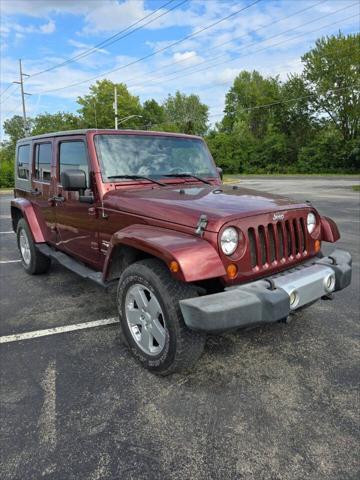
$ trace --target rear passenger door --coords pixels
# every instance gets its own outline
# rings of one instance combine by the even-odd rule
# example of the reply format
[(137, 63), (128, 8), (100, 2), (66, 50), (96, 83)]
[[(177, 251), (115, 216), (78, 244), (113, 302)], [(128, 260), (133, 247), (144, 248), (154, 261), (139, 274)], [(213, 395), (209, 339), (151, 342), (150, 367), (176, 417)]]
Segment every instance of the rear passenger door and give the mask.
[(95, 216), (95, 209), (92, 204), (79, 202), (79, 192), (67, 191), (63, 190), (61, 183), (61, 173), (66, 170), (79, 169), (85, 171), (87, 180), (87, 194), (91, 194), (92, 190), (89, 163), (85, 138), (72, 136), (67, 138), (59, 138), (56, 142), (56, 198), (63, 199), (60, 201), (55, 201), (56, 223), (56, 227), (58, 234), (57, 247), (62, 250), (74, 256), (96, 268), (98, 268), (101, 262), (98, 246), (98, 236), (97, 231), (98, 221)]
[(43, 221), (45, 225), (45, 238), (48, 242), (53, 243), (56, 237), (55, 226), (55, 212), (51, 205), (50, 200), (54, 193), (54, 182), (53, 151), (53, 139), (41, 141), (34, 141), (32, 151), (32, 169), (30, 197), (36, 213), (39, 219)]

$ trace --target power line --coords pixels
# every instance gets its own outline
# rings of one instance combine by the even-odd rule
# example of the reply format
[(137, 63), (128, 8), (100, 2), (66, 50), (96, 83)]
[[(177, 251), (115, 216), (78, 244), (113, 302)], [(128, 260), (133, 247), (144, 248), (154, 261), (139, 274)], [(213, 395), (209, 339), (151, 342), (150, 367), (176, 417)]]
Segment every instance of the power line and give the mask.
[[(290, 15), (280, 18), (280, 19), (265, 25), (263, 25), (256, 29), (252, 30), (247, 33), (237, 37), (235, 37), (228, 41), (226, 41), (215, 46), (212, 50), (216, 50), (225, 45), (229, 44), (242, 38), (246, 37), (250, 34), (254, 34), (263, 29), (274, 25), (310, 9), (311, 9), (321, 4), (326, 2), (328, 0), (321, 0), (321, 1), (306, 8), (298, 11)], [(172, 62), (162, 67), (151, 70), (147, 72), (147, 75), (150, 74), (159, 72), (172, 66), (189, 60), (189, 58), (184, 58), (173, 62)], [(138, 84), (129, 84), (128, 87), (138, 86)], [(143, 79), (142, 75), (134, 78), (136, 79)], [(254, 43), (260, 43), (259, 41)], [(176, 73), (175, 71), (170, 73)], [(193, 68), (194, 66), (188, 67)], [(199, 64), (195, 65), (198, 66)]]
[(16, 90), (17, 89), (13, 89), (0, 103), (0, 104), (4, 104), (7, 100), (15, 94), (17, 93)]
[[(244, 49), (254, 45), (260, 44), (277, 37), (293, 31), (305, 25), (308, 25), (315, 22), (351, 7), (358, 4), (356, 3), (351, 5), (332, 12), (326, 15), (321, 16), (310, 22), (307, 22), (287, 30), (263, 40), (251, 43), (241, 48)], [(175, 74), (181, 72), (188, 70), (194, 69), (200, 65), (205, 64), (214, 60), (225, 57), (223, 53), (219, 55), (203, 61), (194, 66), (194, 65), (177, 70), (170, 73), (169, 75)], [(148, 79), (147, 81), (159, 83), (165, 82), (179, 78), (182, 78), (187, 75), (181, 75), (173, 77), (166, 77), (162, 80), (156, 79)], [(206, 70), (211, 67), (211, 65), (204, 69), (196, 70), (188, 75)], [(131, 84), (127, 87), (134, 87), (141, 86), (140, 84)], [(235, 61), (238, 57), (234, 59), (229, 59), (222, 63), (230, 62)], [(245, 55), (241, 55), (241, 57), (252, 55), (251, 53)], [(271, 48), (271, 46), (267, 47), (264, 47), (264, 49)], [(304, 33), (312, 33), (312, 31)], [(219, 63), (214, 64), (219, 66)], [(288, 18), (286, 16), (283, 20)], [(238, 38), (242, 38), (242, 36)]]
[(84, 80), (68, 85), (54, 89), (46, 90), (37, 93), (49, 93), (80, 85), (104, 76), (114, 72), (125, 68), (131, 66), (156, 55), (195, 36), (205, 31), (234, 16), (239, 14), (254, 5), (258, 3), (263, 0), (255, 0), (254, 2), (206, 26), (195, 32), (184, 37), (180, 39), (145, 56), (135, 60), (129, 63), (108, 71), (102, 73)]
[(14, 85), (11, 83), (0, 93), (0, 97), (9, 89)]
[[(215, 108), (219, 108), (223, 107), (224, 103), (220, 103), (222, 104), (212, 105), (208, 105), (208, 108), (211, 109)], [(234, 80), (227, 80), (229, 81), (219, 83), (211, 86), (211, 88), (224, 85)], [(280, 72), (276, 74), (272, 74), (272, 76), (276, 78), (278, 76), (283, 72)], [(282, 65), (282, 67), (288, 66), (288, 61), (287, 63)], [(301, 63), (301, 59), (300, 59), (295, 62), (296, 63)], [(339, 55), (337, 51), (335, 54), (334, 52), (334, 56), (338, 56)], [(222, 115), (220, 114), (211, 114), (211, 116), (216, 115)], [(281, 68), (281, 66), (278, 67)]]
[[(237, 56), (236, 58), (219, 62), (204, 68), (200, 69), (194, 71), (171, 79), (173, 80), (177, 78), (181, 78), (205, 71), (211, 68), (216, 67), (225, 63), (231, 63), (240, 59)], [(349, 19), (354, 17), (350, 16), (335, 22), (328, 24), (316, 29), (294, 36), (290, 40), (309, 34), (342, 22)], [(258, 53), (277, 46), (290, 41), (287, 39), (278, 43), (254, 51), (240, 57), (241, 58)], [(215, 86), (211, 85), (206, 87), (202, 87), (202, 90), (212, 89)], [(217, 86), (228, 83), (228, 81), (215, 85)], [(169, 79), (165, 80), (169, 82)]]
[[(254, 110), (265, 108), (285, 103), (289, 103), (305, 99), (310, 98), (317, 95), (313, 92), (308, 95), (289, 99), (285, 100), (281, 100), (267, 104), (259, 105), (252, 107), (245, 108), (241, 108), (241, 112), (248, 112)], [(360, 84), (354, 84), (346, 87), (341, 87), (329, 90), (325, 93), (325, 95), (329, 93), (345, 90), (350, 89), (348, 88), (360, 87)], [(234, 114), (238, 112), (221, 112), (223, 113), (216, 114), (212, 114), (207, 117), (211, 117), (220, 116), (223, 115), (224, 117), (227, 113)], [(210, 107), (208, 108), (212, 108), (214, 107)]]
[[(109, 46), (143, 28), (147, 25), (168, 14), (175, 9), (187, 2), (189, 0), (183, 0), (178, 4), (145, 23), (134, 29), (130, 31), (129, 30), (133, 27), (137, 25), (144, 20), (152, 16), (159, 11), (171, 3), (172, 3), (176, 0), (170, 0), (164, 4), (160, 7), (149, 14), (143, 17), (126, 28), (120, 31), (85, 51), (65, 61), (48, 68), (35, 73), (31, 75), (31, 78), (73, 62), (75, 62), (87, 56), (96, 51), (100, 48)], [(120, 34), (124, 33), (124, 35)]]

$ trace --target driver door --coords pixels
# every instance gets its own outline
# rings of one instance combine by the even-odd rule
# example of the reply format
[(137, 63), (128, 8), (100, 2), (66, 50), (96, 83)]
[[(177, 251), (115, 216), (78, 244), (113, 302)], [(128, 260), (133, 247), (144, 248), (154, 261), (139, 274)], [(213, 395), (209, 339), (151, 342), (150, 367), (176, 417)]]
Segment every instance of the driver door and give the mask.
[(61, 174), (64, 170), (71, 169), (79, 169), (85, 171), (87, 180), (87, 191), (91, 190), (89, 170), (89, 163), (85, 138), (80, 136), (79, 137), (71, 136), (71, 137), (58, 139), (56, 143), (56, 164), (57, 172), (54, 201), (56, 225), (58, 235), (57, 244), (57, 248), (73, 256), (95, 268), (101, 268), (101, 261), (103, 258), (99, 251), (98, 244), (98, 220), (96, 217), (96, 210), (94, 206), (88, 203), (82, 203), (79, 199), (80, 193), (76, 191), (65, 191), (61, 184)]

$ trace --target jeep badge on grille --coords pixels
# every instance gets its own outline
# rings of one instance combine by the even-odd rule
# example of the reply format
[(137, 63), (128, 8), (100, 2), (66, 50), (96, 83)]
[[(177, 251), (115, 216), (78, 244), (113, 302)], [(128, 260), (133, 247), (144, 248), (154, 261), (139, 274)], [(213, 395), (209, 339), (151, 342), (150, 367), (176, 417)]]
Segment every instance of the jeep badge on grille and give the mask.
[(284, 220), (284, 214), (280, 213), (275, 213), (273, 216), (273, 221), (279, 221)]

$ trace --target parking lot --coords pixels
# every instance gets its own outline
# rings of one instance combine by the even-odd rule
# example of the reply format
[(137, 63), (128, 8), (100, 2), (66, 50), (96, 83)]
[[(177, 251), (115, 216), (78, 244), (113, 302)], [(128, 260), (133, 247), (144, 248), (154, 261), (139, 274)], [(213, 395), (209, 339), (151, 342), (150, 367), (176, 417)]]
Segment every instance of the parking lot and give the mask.
[[(296, 315), (289, 324), (279, 324), (209, 338), (203, 355), (193, 371), (164, 378), (156, 377), (138, 365), (122, 343), (117, 323), (1, 344), (1, 458), (0, 477), (4, 480), (12, 479), (161, 480), (185, 479), (198, 480), (217, 479), (222, 480), (359, 479), (359, 270), (360, 252), (359, 193), (352, 190), (355, 180), (344, 177), (266, 179), (252, 177), (240, 181), (245, 186), (312, 201), (321, 214), (332, 217), (338, 224), (342, 237), (336, 246), (349, 250), (353, 256), (353, 281), (351, 287), (337, 294), (333, 301), (322, 301)], [(113, 318), (117, 316), (114, 291), (107, 292), (54, 263), (49, 274), (31, 277), (24, 272), (18, 260), (15, 235), (11, 231), (9, 195), (0, 195), (0, 269), (1, 307), (0, 336), (4, 336)], [(325, 245), (325, 253), (329, 253), (334, 246)]]

